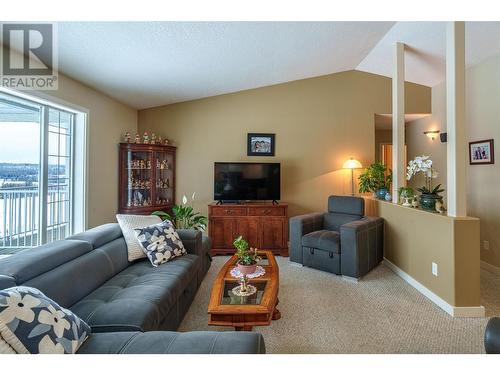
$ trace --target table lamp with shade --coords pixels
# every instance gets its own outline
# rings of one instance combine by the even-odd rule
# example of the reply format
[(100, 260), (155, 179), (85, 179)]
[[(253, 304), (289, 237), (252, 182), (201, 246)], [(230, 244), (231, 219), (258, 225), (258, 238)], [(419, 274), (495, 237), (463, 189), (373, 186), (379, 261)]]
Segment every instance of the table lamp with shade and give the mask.
[(345, 162), (344, 161), (343, 168), (346, 169), (350, 169), (351, 171), (351, 188), (352, 190), (351, 195), (353, 196), (355, 195), (354, 190), (354, 177), (353, 170), (362, 168), (362, 164), (358, 161), (354, 159), (351, 157), (350, 159)]

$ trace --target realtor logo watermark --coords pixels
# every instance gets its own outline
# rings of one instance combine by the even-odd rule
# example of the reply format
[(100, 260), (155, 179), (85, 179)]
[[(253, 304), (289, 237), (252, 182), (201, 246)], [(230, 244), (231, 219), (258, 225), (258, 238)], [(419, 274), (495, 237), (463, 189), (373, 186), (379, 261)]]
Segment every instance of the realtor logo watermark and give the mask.
[(0, 86), (23, 90), (57, 90), (58, 86), (58, 74), (57, 72), (58, 62), (56, 43), (56, 28), (55, 24), (49, 23), (1, 23), (0, 44), (1, 42), (0, 77)]

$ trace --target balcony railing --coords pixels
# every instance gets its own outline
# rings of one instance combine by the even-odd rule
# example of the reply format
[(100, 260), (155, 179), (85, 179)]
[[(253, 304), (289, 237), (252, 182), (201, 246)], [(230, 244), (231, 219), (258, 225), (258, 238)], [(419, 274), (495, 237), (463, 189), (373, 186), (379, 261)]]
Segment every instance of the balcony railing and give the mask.
[[(17, 249), (34, 247), (40, 244), (40, 200), (38, 186), (32, 187), (10, 188), (0, 188), (0, 249)], [(69, 190), (67, 185), (49, 185), (47, 199), (47, 215), (46, 242), (62, 239), (70, 234), (70, 217)]]

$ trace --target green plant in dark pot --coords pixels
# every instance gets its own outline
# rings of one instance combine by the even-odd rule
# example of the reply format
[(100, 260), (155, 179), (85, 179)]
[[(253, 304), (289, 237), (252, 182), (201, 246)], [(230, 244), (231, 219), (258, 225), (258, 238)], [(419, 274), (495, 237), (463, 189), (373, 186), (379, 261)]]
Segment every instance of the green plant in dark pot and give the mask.
[(361, 173), (358, 179), (359, 181), (359, 192), (362, 193), (373, 192), (378, 199), (384, 200), (386, 195), (390, 189), (392, 181), (392, 171), (387, 169), (385, 165), (380, 162), (375, 162), (365, 169), (364, 173)]
[(444, 191), (441, 187), (441, 183), (434, 187), (433, 186), (432, 180), (438, 178), (438, 173), (432, 166), (432, 161), (428, 156), (422, 155), (423, 156), (418, 156), (413, 160), (408, 163), (407, 172), (407, 180), (409, 180), (418, 173), (422, 173), (425, 178), (425, 185), (417, 189), (421, 193), (420, 198), (420, 207), (425, 210), (432, 211), (436, 211), (436, 204), (438, 201), (442, 202), (442, 196), (438, 194)]

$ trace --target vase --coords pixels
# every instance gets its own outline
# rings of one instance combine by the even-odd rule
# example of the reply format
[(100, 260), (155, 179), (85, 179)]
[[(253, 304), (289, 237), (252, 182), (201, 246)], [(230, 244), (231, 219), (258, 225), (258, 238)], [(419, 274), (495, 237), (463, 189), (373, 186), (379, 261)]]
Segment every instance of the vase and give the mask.
[(255, 273), (257, 265), (256, 263), (251, 265), (243, 265), (238, 263), (237, 266), (238, 269), (243, 276), (244, 276)]
[(420, 195), (420, 207), (425, 210), (430, 211), (436, 211), (436, 203), (437, 201), (441, 201), (442, 197), (440, 195), (436, 194), (426, 194), (424, 193)]
[(385, 200), (389, 202), (392, 201), (392, 196), (388, 191), (385, 195)]
[(377, 199), (384, 200), (385, 198), (386, 193), (387, 195), (387, 189), (385, 188), (381, 188), (376, 191), (376, 195)]
[(411, 207), (412, 205), (412, 203), (410, 203), (410, 199), (412, 198), (408, 197), (403, 197), (402, 196), (403, 200), (402, 206), (407, 207)]

